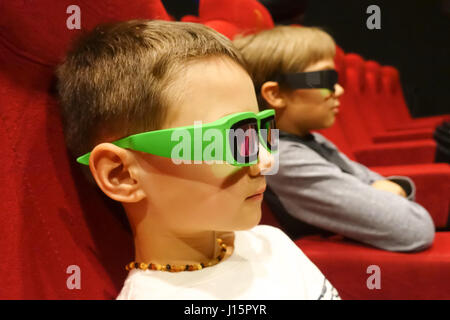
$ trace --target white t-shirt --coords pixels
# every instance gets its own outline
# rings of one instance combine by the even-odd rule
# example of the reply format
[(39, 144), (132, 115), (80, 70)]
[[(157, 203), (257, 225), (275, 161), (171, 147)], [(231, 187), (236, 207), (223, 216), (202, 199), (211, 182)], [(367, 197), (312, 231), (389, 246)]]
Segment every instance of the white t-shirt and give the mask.
[(271, 226), (259, 225), (249, 231), (235, 231), (234, 250), (228, 258), (217, 264), (197, 271), (176, 273), (134, 269), (130, 271), (124, 285), (117, 299), (143, 299), (174, 300), (219, 299), (223, 300), (236, 299), (245, 300), (268, 299), (340, 299), (336, 289), (328, 282), (320, 271), (304, 254), (290, 238), (281, 230)]

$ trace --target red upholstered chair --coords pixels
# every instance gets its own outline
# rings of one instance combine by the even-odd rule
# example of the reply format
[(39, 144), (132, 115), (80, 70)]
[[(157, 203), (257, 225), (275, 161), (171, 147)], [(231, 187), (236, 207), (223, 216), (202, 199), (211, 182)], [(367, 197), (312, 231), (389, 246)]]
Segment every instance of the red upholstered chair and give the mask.
[(190, 15), (186, 15), (182, 17), (180, 21), (184, 22), (199, 23), (201, 22), (200, 18), (198, 16)]
[(274, 28), (274, 23), (268, 10), (260, 3), (256, 0), (200, 0), (199, 5), (199, 17), (202, 21), (221, 20), (226, 21), (238, 27), (241, 31), (241, 33), (246, 34), (254, 33), (266, 29)]
[(211, 28), (224, 35), (230, 39), (233, 39), (236, 35), (241, 33), (241, 29), (235, 25), (229, 22), (221, 20), (208, 20), (210, 21), (205, 21), (204, 24), (205, 25)]
[(345, 87), (345, 70), (344, 72), (345, 66), (345, 53), (342, 48), (340, 48), (337, 44), (336, 46), (336, 51), (334, 59), (335, 64), (335, 68), (338, 73), (338, 81), (341, 86)]
[(410, 114), (405, 101), (400, 81), (400, 78), (398, 70), (390, 66), (383, 66), (381, 71), (382, 79), (382, 93), (390, 103), (382, 105), (380, 111), (384, 117), (383, 118), (389, 130), (398, 130), (416, 128), (434, 128), (445, 120), (450, 120), (450, 115), (427, 117), (413, 119)]
[[(398, 253), (381, 250), (350, 240), (338, 235), (327, 237), (313, 235), (300, 238), (294, 241), (299, 247), (315, 264), (337, 289), (342, 299), (446, 299), (450, 299), (450, 248), (450, 232), (437, 232), (432, 247), (424, 251), (412, 253)], [(380, 273), (380, 289), (370, 289), (367, 285), (368, 279), (373, 273), (368, 266), (378, 266)], [(281, 227), (268, 205), (263, 202), (263, 215), (261, 223)]]
[(224, 35), (230, 39), (233, 39), (236, 35), (241, 33), (241, 29), (235, 25), (229, 22), (222, 20), (212, 20), (204, 21), (199, 18), (199, 17), (191, 15), (187, 15), (183, 17), (182, 16), (181, 21), (184, 22), (200, 23), (207, 26)]
[[(425, 129), (419, 132), (407, 130), (399, 132), (395, 132), (391, 133), (387, 132), (378, 114), (374, 109), (377, 108), (380, 103), (384, 103), (383, 97), (381, 95), (381, 78), (380, 71), (381, 67), (376, 61), (365, 61), (365, 79), (360, 79), (365, 82), (364, 89), (364, 99), (359, 106), (360, 111), (361, 113), (359, 118), (365, 121), (366, 126), (372, 141), (376, 143), (383, 142), (392, 142), (406, 140), (427, 139), (432, 138), (433, 130)], [(345, 53), (340, 47), (336, 45), (335, 65), (339, 75), (339, 84), (344, 87), (346, 87), (345, 80)], [(352, 87), (347, 87), (346, 90), (352, 90)]]
[(190, 15), (184, 16), (180, 21), (201, 23), (210, 27), (232, 39), (239, 34), (248, 34), (255, 33), (262, 30), (273, 28), (274, 24), (271, 16), (267, 9), (256, 0), (200, 0), (199, 5), (199, 17)]
[(429, 163), (433, 162), (436, 148), (436, 144), (432, 139), (387, 143), (374, 143), (368, 129), (365, 121), (361, 117), (360, 105), (364, 103), (365, 93), (364, 63), (362, 58), (355, 54), (347, 54), (345, 57), (345, 92), (341, 99), (341, 105), (340, 112), (337, 117), (337, 121), (340, 121), (342, 129), (358, 160), (362, 163), (369, 166), (380, 165), (397, 165), (408, 164)]
[[(432, 247), (424, 251), (415, 253), (399, 253), (387, 252), (359, 244), (341, 237), (322, 238), (318, 236), (310, 236), (297, 240), (296, 243), (302, 250), (318, 267), (337, 289), (343, 299), (371, 299), (450, 299), (450, 232), (437, 232)], [(380, 289), (369, 289), (367, 283), (373, 283), (369, 277), (373, 274), (369, 266), (379, 266)]]
[[(52, 91), (53, 73), (56, 64), (60, 62), (70, 43), (81, 31), (66, 29), (66, 20), (71, 15), (65, 12), (74, 1), (64, 0), (56, 1), (42, 0), (34, 3), (10, 1), (0, 1), (0, 140), (2, 147), (0, 173), (1, 178), (0, 189), (1, 199), (0, 250), (2, 258), (0, 264), (0, 299), (111, 299), (116, 297), (126, 275), (123, 266), (133, 258), (132, 238), (119, 205), (108, 200), (93, 186), (89, 185), (82, 175), (73, 157), (67, 154), (63, 136), (59, 107)], [(87, 0), (78, 0), (77, 4), (81, 10), (81, 30), (88, 30), (99, 23), (136, 18), (150, 18), (169, 19), (160, 1), (152, 0), (94, 2)], [(81, 289), (69, 289), (66, 283), (70, 275), (66, 269), (72, 265), (80, 266), (81, 275)]]
[(380, 108), (380, 105), (386, 106), (392, 103), (382, 94), (381, 67), (376, 61), (369, 61), (365, 61), (364, 67), (365, 83), (364, 98), (359, 107), (363, 118), (364, 119), (372, 139), (375, 143), (384, 142), (404, 141), (422, 139), (433, 139), (433, 128), (399, 130), (394, 132), (387, 132), (387, 129), (382, 118), (377, 109)]

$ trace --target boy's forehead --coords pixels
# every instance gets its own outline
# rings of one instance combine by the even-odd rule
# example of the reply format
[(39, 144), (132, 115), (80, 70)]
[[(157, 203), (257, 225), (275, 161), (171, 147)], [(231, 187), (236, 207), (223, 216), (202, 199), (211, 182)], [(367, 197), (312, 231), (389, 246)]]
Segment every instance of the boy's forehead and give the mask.
[(174, 86), (174, 90), (178, 90), (177, 99), (168, 108), (167, 120), (164, 126), (165, 128), (192, 125), (194, 121), (201, 121), (205, 123), (214, 121), (228, 114), (247, 111), (258, 112), (257, 102), (252, 80), (246, 71), (238, 64), (228, 58), (214, 57), (206, 59), (201, 59), (189, 64), (177, 75)]
[(305, 68), (304, 72), (313, 71), (317, 71), (329, 69), (333, 69), (335, 68), (335, 64), (333, 59), (331, 58), (327, 59), (324, 59), (311, 64)]

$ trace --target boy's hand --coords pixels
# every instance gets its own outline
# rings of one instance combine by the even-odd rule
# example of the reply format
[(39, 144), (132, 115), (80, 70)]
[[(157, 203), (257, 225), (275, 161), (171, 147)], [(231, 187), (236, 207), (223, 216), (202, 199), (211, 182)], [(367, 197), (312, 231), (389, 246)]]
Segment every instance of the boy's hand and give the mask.
[(372, 183), (372, 187), (373, 187), (377, 189), (387, 191), (401, 196), (406, 198), (407, 196), (403, 188), (399, 185), (391, 181), (387, 180), (379, 180)]

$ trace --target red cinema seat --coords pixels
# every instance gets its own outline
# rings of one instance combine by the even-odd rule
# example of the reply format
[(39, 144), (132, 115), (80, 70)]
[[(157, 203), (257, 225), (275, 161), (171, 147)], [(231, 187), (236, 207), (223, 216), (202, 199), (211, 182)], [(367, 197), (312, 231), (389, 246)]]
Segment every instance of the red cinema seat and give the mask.
[(403, 95), (403, 91), (401, 86), (399, 72), (394, 67), (388, 66), (383, 66), (381, 71), (382, 79), (382, 93), (389, 102), (388, 104), (381, 105), (379, 110), (384, 117), (383, 118), (387, 125), (389, 130), (395, 130), (425, 128), (434, 128), (445, 120), (450, 120), (450, 115), (428, 117), (413, 119), (410, 114)]
[(182, 23), (183, 22), (200, 23), (205, 25), (226, 36), (227, 38), (232, 39), (238, 34), (242, 33), (241, 32), (240, 28), (233, 24), (229, 22), (222, 20), (212, 20), (204, 21), (199, 18), (199, 17), (191, 15), (186, 15), (181, 18)]
[[(450, 299), (450, 232), (437, 232), (431, 248), (421, 252), (411, 253), (397, 253), (380, 250), (337, 237), (325, 238), (318, 236), (310, 236), (297, 240), (296, 243), (301, 249), (316, 265), (337, 289), (343, 299), (365, 299), (369, 300), (382, 299)], [(379, 289), (374, 288), (375, 281), (374, 277), (378, 275)]]
[[(104, 197), (96, 187), (87, 183), (73, 157), (68, 155), (64, 142), (59, 107), (53, 93), (54, 69), (56, 64), (60, 62), (71, 42), (80, 32), (88, 30), (99, 23), (137, 18), (149, 18), (170, 19), (159, 0), (138, 0), (131, 3), (115, 0), (105, 3), (86, 0), (75, 1), (81, 12), (81, 30), (71, 30), (66, 27), (66, 21), (72, 13), (66, 13), (68, 7), (75, 2), (67, 0), (54, 1), (43, 0), (33, 3), (18, 1), (0, 1), (0, 138), (3, 148), (0, 169), (2, 202), (1, 200), (0, 249), (2, 258), (0, 264), (0, 299), (112, 299), (116, 297), (126, 276), (123, 266), (133, 258), (132, 238), (127, 226), (120, 206)], [(81, 288), (72, 288), (70, 276), (74, 275), (73, 266), (79, 267)]]
[(338, 81), (340, 85), (344, 87), (345, 85), (345, 71), (344, 73), (345, 65), (345, 54), (342, 48), (340, 48), (337, 44), (336, 47), (336, 51), (334, 59), (335, 64), (335, 68), (338, 73)]
[(255, 33), (262, 30), (274, 28), (274, 23), (268, 10), (260, 3), (256, 0), (199, 0), (199, 18), (203, 21), (220, 20), (228, 22), (238, 27), (243, 34), (248, 34)]
[(196, 23), (200, 23), (201, 21), (199, 17), (192, 15), (186, 15), (182, 17), (180, 21), (185, 22)]
[(270, 14), (266, 8), (256, 0), (200, 0), (199, 5), (199, 17), (190, 15), (184, 16), (180, 21), (189, 22), (201, 23), (210, 27), (232, 40), (237, 34), (249, 34), (274, 27), (274, 23)]
[(270, 14), (264, 6), (256, 0), (200, 0), (198, 12), (198, 17), (190, 15), (184, 16), (180, 21), (202, 23), (221, 33), (232, 40), (237, 34), (249, 34), (274, 27), (274, 23)]
[[(387, 299), (450, 299), (450, 244), (450, 232), (437, 232), (432, 247), (420, 252), (400, 253), (385, 251), (355, 242), (338, 235), (327, 237), (316, 235), (305, 236), (295, 240), (300, 249), (307, 255), (337, 289), (342, 299), (362, 299), (366, 300)], [(263, 201), (263, 217), (260, 223), (281, 227), (268, 206)], [(374, 275), (374, 266), (380, 268), (375, 272), (379, 272), (379, 289), (373, 287), (374, 282), (369, 278)]]
[(431, 128), (408, 130), (404, 130), (392, 132), (388, 132), (383, 119), (381, 119), (377, 108), (380, 108), (380, 105), (385, 105), (390, 102), (382, 95), (381, 74), (381, 67), (376, 61), (366, 61), (364, 66), (365, 68), (365, 86), (363, 102), (360, 104), (361, 114), (366, 121), (367, 127), (375, 143), (384, 142), (405, 141), (423, 139), (432, 139), (434, 130)]
[(221, 20), (211, 20), (204, 22), (204, 26), (205, 25), (226, 36), (227, 38), (232, 39), (238, 34), (241, 32), (240, 28), (233, 24), (229, 22)]
[(341, 103), (340, 112), (337, 117), (337, 121), (341, 121), (341, 126), (348, 141), (358, 161), (368, 166), (381, 165), (397, 165), (408, 164), (429, 163), (433, 162), (436, 149), (436, 144), (432, 139), (424, 140), (405, 141), (389, 143), (374, 143), (368, 131), (365, 121), (361, 117), (360, 105), (364, 102), (364, 88), (365, 84), (364, 73), (364, 63), (362, 58), (355, 54), (347, 54), (345, 57), (345, 92), (340, 99)]

